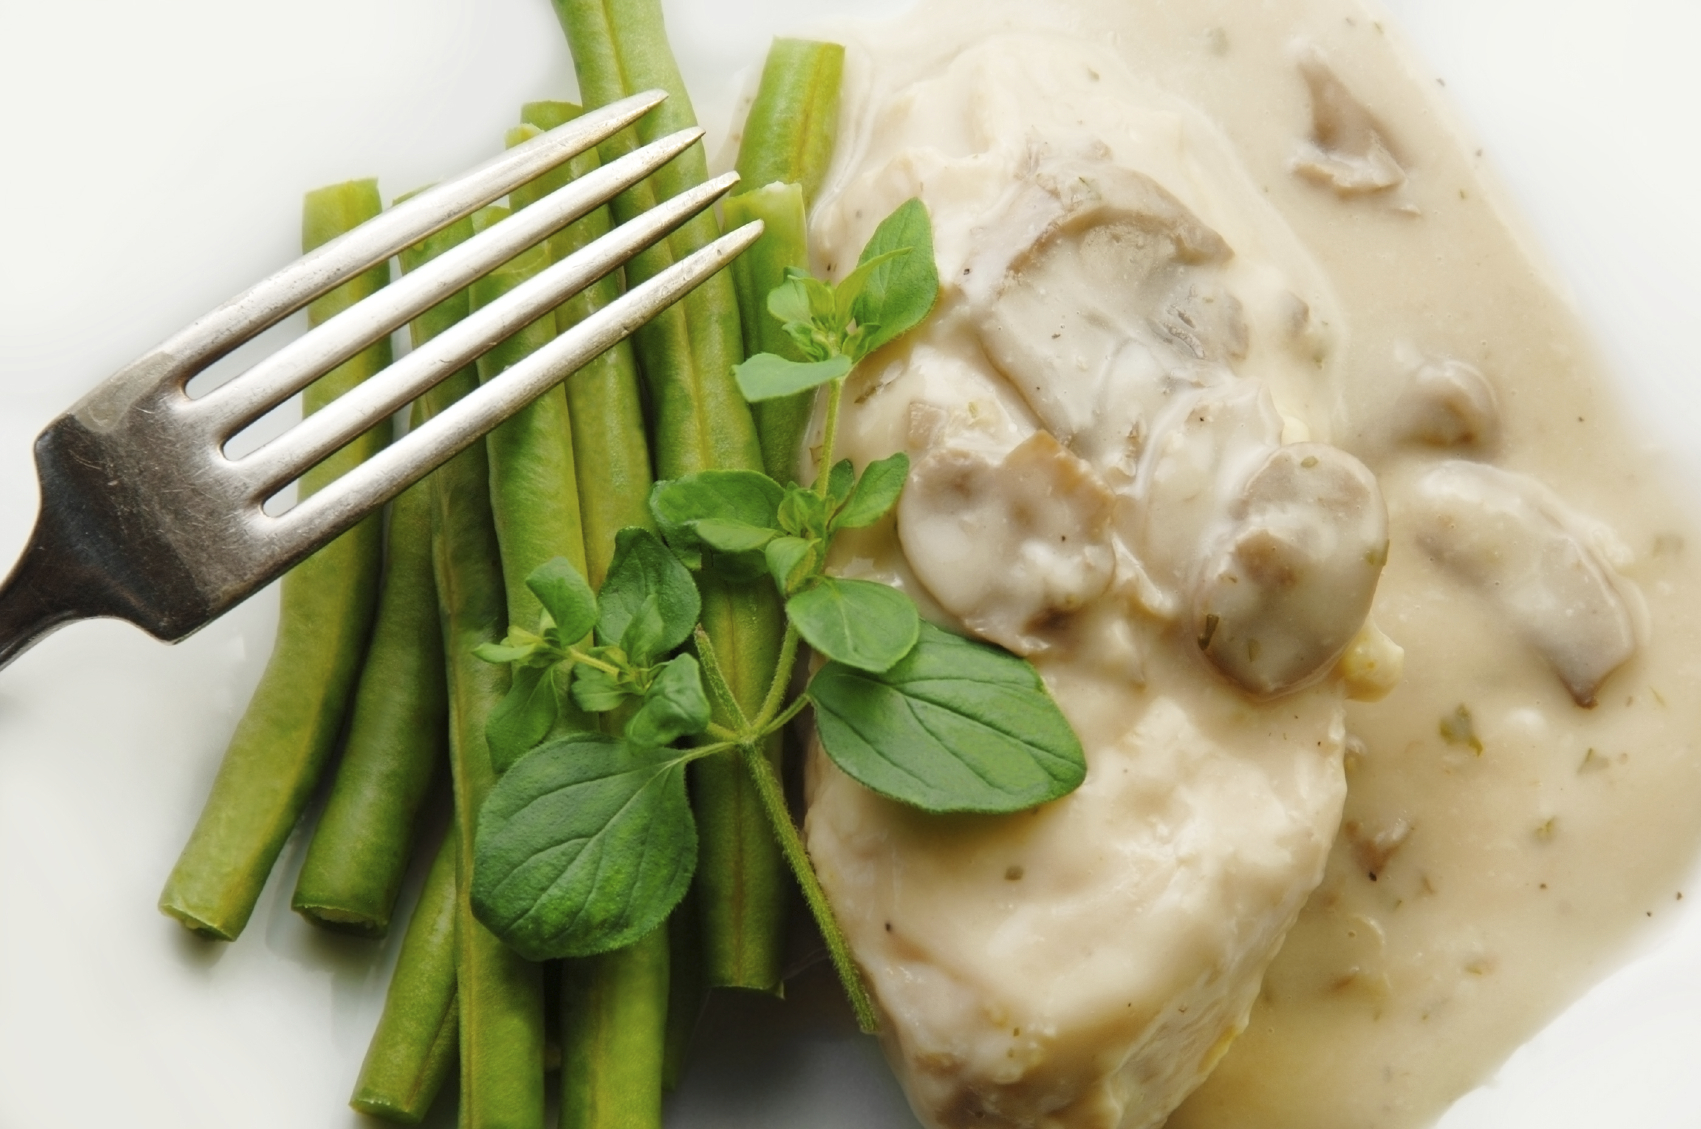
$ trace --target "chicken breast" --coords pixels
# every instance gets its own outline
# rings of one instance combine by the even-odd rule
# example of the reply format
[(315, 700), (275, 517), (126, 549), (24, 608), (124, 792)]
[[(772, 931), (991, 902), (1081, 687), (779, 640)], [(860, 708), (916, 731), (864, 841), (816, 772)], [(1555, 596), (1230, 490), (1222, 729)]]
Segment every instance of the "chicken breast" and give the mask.
[[(1264, 971), (1322, 872), (1343, 806), (1343, 702), (1359, 669), (1398, 669), (1398, 649), (1364, 622), (1388, 545), (1387, 515), (1373, 476), (1329, 441), (1340, 399), (1331, 351), (1335, 303), (1320, 275), (1205, 119), (1144, 85), (1101, 46), (1066, 36), (992, 34), (953, 56), (906, 73), (854, 55), (850, 153), (813, 220), (827, 266), (845, 270), (879, 218), (913, 194), (930, 207), (943, 290), (935, 316), (916, 334), (863, 363), (847, 388), (839, 449), (860, 464), (907, 449), (914, 469), (894, 519), (840, 545), (839, 571), (904, 587), (934, 620), (1030, 657), (1083, 740), (1090, 770), (1080, 790), (1038, 810), (1002, 817), (934, 817), (871, 795), (816, 755), (808, 777), (807, 845), (883, 1013), (886, 1047), (919, 1116), (931, 1126), (1109, 1129), (1158, 1125), (1203, 1079), (1245, 1024)], [(1379, 661), (1340, 662), (1356, 639), (1373, 639)]]

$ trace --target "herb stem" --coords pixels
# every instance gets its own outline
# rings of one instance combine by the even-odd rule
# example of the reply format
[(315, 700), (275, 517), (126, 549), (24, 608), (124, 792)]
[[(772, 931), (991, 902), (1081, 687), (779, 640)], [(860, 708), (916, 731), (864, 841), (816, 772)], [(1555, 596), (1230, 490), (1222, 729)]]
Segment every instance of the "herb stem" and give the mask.
[(734, 720), (736, 732), (741, 734), (750, 728), (748, 719), (727, 683), (719, 665), (712, 641), (704, 628), (699, 623), (694, 632), (694, 638), (703, 672), (711, 692), (719, 704)]
[(812, 867), (804, 844), (787, 808), (779, 779), (760, 744), (752, 742), (739, 744), (741, 756), (756, 786), (757, 791), (785, 858), (798, 882), (825, 941), (861, 1031), (867, 1035), (878, 1032), (878, 1016), (850, 952), (848, 943), (834, 916)]
[(568, 646), (567, 651), (568, 657), (574, 661), (594, 668), (611, 676), (617, 676), (622, 673), (620, 668), (614, 665), (595, 658), (581, 651), (575, 646)]
[(830, 383), (825, 415), (822, 448), (814, 486), (815, 492), (823, 498), (827, 496), (828, 487), (833, 458), (840, 405), (846, 378), (841, 376)]
[(783, 712), (763, 726), (759, 731), (762, 736), (781, 730), (810, 704), (808, 697), (800, 694)]
[(800, 637), (796, 628), (788, 619), (775, 672), (765, 699), (754, 723), (754, 731), (764, 735), (771, 730), (771, 722), (784, 703), (784, 693), (789, 686), (797, 655)]
[(710, 744), (692, 746), (679, 750), (681, 754), (677, 763), (689, 764), (718, 754), (741, 745), (740, 741), (729, 739), (727, 740), (718, 740)]

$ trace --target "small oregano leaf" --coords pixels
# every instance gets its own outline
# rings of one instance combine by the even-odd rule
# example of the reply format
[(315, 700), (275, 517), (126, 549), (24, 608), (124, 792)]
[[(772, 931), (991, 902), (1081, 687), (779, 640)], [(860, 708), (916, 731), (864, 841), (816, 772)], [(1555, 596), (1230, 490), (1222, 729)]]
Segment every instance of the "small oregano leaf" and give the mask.
[(939, 290), (929, 215), (919, 198), (910, 198), (882, 221), (858, 258), (861, 263), (871, 262), (904, 247), (911, 252), (880, 262), (867, 276), (861, 292), (852, 304), (852, 314), (859, 325), (875, 325), (877, 329), (860, 335), (850, 351), (857, 361), (920, 323), (932, 309)]
[(553, 621), (563, 643), (571, 643), (586, 636), (598, 619), (598, 602), (586, 579), (564, 557), (556, 557), (537, 567), (526, 578), (525, 584), (536, 596)]
[(550, 668), (516, 667), (508, 694), (493, 709), (486, 725), (485, 734), (493, 771), (500, 775), (541, 742), (548, 734), (558, 719), (558, 704)]
[(658, 655), (682, 645), (700, 616), (701, 604), (698, 589), (689, 571), (654, 534), (637, 526), (618, 531), (615, 550), (600, 596), (601, 610), (597, 625), (598, 640), (605, 644), (620, 643), (634, 614), (647, 600), (654, 599), (662, 630), (657, 640)]
[(632, 688), (625, 680), (597, 668), (581, 663), (574, 666), (571, 687), (571, 699), (581, 709), (590, 713), (603, 713), (616, 709), (635, 693)]
[(884, 674), (875, 674), (828, 662), (813, 678), (807, 693), (815, 707), (818, 734), (829, 757), (850, 776), (879, 794), (928, 811), (1000, 813), (1023, 810), (1070, 793), (1085, 778), (1086, 766), (1081, 744), (1030, 664), (1006, 651), (958, 637), (924, 622), (920, 640), (911, 653)]
[(758, 528), (775, 528), (777, 508), (784, 495), (784, 487), (760, 472), (741, 470), (709, 470), (657, 483), (651, 493), (650, 508), (664, 537), (676, 548), (700, 544), (693, 528), (695, 523), (707, 519), (735, 522)]
[(795, 486), (788, 489), (777, 511), (777, 519), (780, 526), (786, 533), (797, 536), (814, 537), (824, 536), (827, 530), (828, 501), (813, 490), (803, 486)]
[(847, 457), (834, 464), (829, 473), (827, 500), (832, 510), (838, 510), (850, 496), (854, 488), (857, 478), (853, 463)]
[(796, 537), (780, 537), (769, 543), (765, 552), (768, 567), (783, 597), (789, 595), (813, 570), (818, 560), (815, 541)]
[(686, 892), (697, 861), (697, 836), (685, 790), (685, 759), (677, 751), (640, 747), (598, 735), (581, 735), (548, 742), (517, 763), (492, 789), (478, 817), (470, 898), (475, 916), (522, 956), (532, 960), (587, 956), (623, 947), (660, 925)]
[(537, 640), (520, 645), (515, 645), (508, 642), (480, 644), (473, 648), (474, 656), (486, 662), (494, 664), (506, 664), (520, 662), (526, 662), (544, 648), (543, 640)]
[(835, 316), (841, 325), (853, 320), (855, 304), (863, 292), (872, 273), (882, 265), (898, 257), (912, 253), (912, 249), (906, 246), (896, 248), (871, 257), (865, 255), (856, 268), (837, 283), (834, 288), (835, 302)]
[(655, 596), (651, 595), (642, 602), (627, 622), (624, 632), (618, 643), (634, 667), (647, 668), (668, 648), (664, 647), (665, 629)]
[(734, 553), (758, 551), (780, 533), (776, 530), (749, 525), (741, 522), (710, 518), (693, 523), (692, 529), (701, 542), (720, 551)]
[(783, 397), (814, 388), (844, 376), (851, 368), (851, 358), (839, 355), (822, 360), (799, 362), (771, 353), (758, 353), (734, 367), (736, 382), (746, 400), (753, 403)]
[[(834, 326), (836, 307), (834, 291), (829, 284), (814, 277), (806, 270), (789, 266), (785, 272), (785, 280), (769, 294), (767, 305), (770, 314), (778, 319), (789, 331), (793, 325), (809, 331)], [(816, 337), (816, 348), (805, 348), (805, 356), (812, 360), (824, 359), (827, 354), (819, 348), (822, 342)]]
[(698, 735), (707, 728), (711, 719), (710, 705), (702, 684), (700, 669), (696, 658), (689, 654), (680, 654), (661, 667), (637, 711), (627, 723), (623, 731), (628, 741), (637, 746), (656, 747), (668, 745), (682, 737)]
[(891, 668), (916, 645), (921, 624), (915, 606), (906, 595), (889, 586), (871, 581), (823, 577), (818, 583), (791, 597), (786, 604), (786, 613), (808, 645), (828, 658), (865, 671), (882, 672)]
[(858, 481), (848, 501), (832, 521), (832, 529), (865, 527), (879, 520), (896, 504), (904, 486), (910, 466), (908, 456), (902, 451), (885, 459), (869, 464)]

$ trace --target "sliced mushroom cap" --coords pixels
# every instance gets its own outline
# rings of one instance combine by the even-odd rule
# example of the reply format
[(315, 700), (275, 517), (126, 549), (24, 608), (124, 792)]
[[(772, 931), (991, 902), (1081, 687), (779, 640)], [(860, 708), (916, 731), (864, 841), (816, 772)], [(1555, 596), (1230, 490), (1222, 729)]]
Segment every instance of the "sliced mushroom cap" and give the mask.
[(1037, 432), (997, 462), (983, 454), (950, 447), (934, 451), (915, 465), (898, 506), (898, 534), (913, 572), (937, 601), (973, 632), (1018, 654), (1031, 654), (1046, 647), (1042, 632), (1049, 623), (1073, 613), (1105, 592), (1113, 577), (1116, 560), (1109, 540), (1112, 499), (1086, 463), (1065, 451), (1049, 433)]
[(1400, 437), (1440, 447), (1465, 446), (1489, 449), (1497, 443), (1500, 432), (1500, 413), (1493, 387), (1480, 371), (1468, 364), (1447, 357), (1426, 361), (1413, 374), (1395, 409), (1396, 424)]
[(1133, 491), (1119, 494), (1116, 519), (1118, 533), (1168, 599), (1168, 607), (1151, 609), (1166, 618), (1182, 612), (1200, 558), (1234, 506), (1249, 476), (1280, 441), (1283, 423), (1266, 386), (1247, 380), (1177, 398), (1174, 408), (1159, 421), (1139, 469)]
[(1476, 463), (1452, 459), (1426, 474), (1417, 484), (1413, 516), (1420, 546), (1446, 569), (1488, 597), (1518, 634), (1540, 653), (1580, 706), (1593, 707), (1600, 684), (1636, 652), (1636, 622), (1628, 600), (1635, 591), (1578, 532), (1584, 523), (1532, 478)]
[(1294, 690), (1329, 670), (1358, 634), (1368, 614), (1387, 551), (1387, 513), (1375, 479), (1359, 461), (1337, 448), (1304, 442), (1275, 450), (1247, 481), (1232, 529), (1203, 569), (1192, 602), (1193, 624), (1202, 653), (1219, 671), (1253, 695), (1266, 697)]
[(1301, 54), (1297, 64), (1310, 93), (1313, 121), (1311, 135), (1292, 164), (1295, 174), (1309, 181), (1332, 188), (1339, 196), (1348, 197), (1383, 192), (1400, 186), (1406, 179), (1405, 172), (1384, 138), (1379, 123), (1332, 70), (1317, 47), (1307, 47)]
[(1118, 456), (1133, 424), (1146, 422), (1175, 385), (1227, 378), (1223, 365), (1246, 354), (1249, 336), (1240, 302), (1223, 286), (1220, 269), (1233, 255), (1225, 241), (1154, 180), (1129, 170), (1094, 168), (1093, 192), (1061, 202), (1058, 217), (1004, 267), (997, 282), (975, 296), (976, 324), (987, 356), (1021, 393), (1044, 425), (1068, 447), (1098, 464)]

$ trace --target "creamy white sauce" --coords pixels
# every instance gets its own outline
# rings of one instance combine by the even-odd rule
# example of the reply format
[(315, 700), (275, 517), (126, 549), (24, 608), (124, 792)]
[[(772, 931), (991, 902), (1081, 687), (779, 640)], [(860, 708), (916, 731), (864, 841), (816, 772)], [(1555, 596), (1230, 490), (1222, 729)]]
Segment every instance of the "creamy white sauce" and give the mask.
[[(1670, 901), (1695, 846), (1701, 667), (1683, 650), (1699, 615), (1683, 562), (1692, 523), (1667, 490), (1668, 473), (1623, 426), (1587, 339), (1520, 242), (1487, 178), (1371, 8), (1351, 0), (1146, 4), (940, 0), (852, 46), (838, 172), (812, 222), (829, 273), (849, 261), (879, 218), (912, 193), (930, 204), (945, 287), (939, 315), (915, 338), (874, 358), (851, 380), (841, 449), (861, 463), (906, 448), (918, 469), (898, 518), (849, 545), (840, 569), (904, 586), (934, 617), (1031, 655), (1089, 748), (1088, 784), (1042, 812), (1001, 820), (941, 820), (898, 811), (819, 762), (812, 765), (809, 846), (887, 1016), (888, 1049), (919, 1113), (934, 1125), (1154, 1125), (1212, 1072), (1169, 1124), (1210, 1128), (1424, 1125), (1590, 980), (1651, 906)], [(1387, 536), (1386, 563), (1367, 627), (1349, 594), (1369, 590), (1345, 565)], [(1250, 605), (1223, 598), (1224, 577), (1237, 566), (1288, 577)], [(1332, 494), (1292, 486), (1306, 457), (1334, 471)]]

